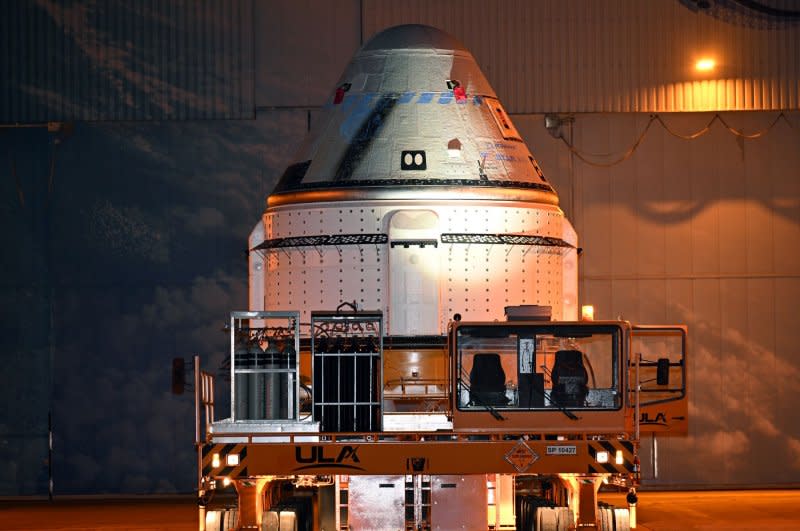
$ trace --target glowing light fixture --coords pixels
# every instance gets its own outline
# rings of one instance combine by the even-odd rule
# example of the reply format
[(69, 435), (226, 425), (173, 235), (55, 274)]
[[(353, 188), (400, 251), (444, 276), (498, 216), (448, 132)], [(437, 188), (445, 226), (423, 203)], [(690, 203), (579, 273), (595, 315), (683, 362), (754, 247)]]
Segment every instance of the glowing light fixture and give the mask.
[(239, 464), (239, 454), (229, 454), (226, 456), (226, 460), (227, 466), (238, 466)]
[(226, 476), (223, 480), (223, 485), (226, 487), (230, 485), (231, 483), (231, 479), (227, 477)]
[(702, 58), (697, 61), (695, 65), (695, 69), (699, 72), (709, 72), (713, 71), (716, 65), (714, 59), (708, 58)]
[(601, 451), (596, 453), (596, 459), (598, 463), (607, 463), (609, 460), (609, 452), (605, 451)]
[(212, 457), (212, 467), (215, 468), (219, 468), (220, 466), (220, 456), (218, 453), (214, 453)]
[(624, 461), (623, 456), (623, 454), (621, 450), (617, 450), (616, 453), (615, 457), (615, 461), (617, 465), (622, 465)]
[(581, 308), (581, 320), (586, 321), (594, 321), (594, 309), (593, 305), (583, 305)]

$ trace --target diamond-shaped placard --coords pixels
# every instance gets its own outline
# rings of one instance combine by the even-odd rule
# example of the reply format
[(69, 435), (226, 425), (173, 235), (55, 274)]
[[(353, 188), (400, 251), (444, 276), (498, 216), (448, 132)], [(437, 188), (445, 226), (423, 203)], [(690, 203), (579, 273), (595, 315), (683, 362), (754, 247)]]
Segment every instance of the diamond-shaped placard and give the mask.
[(534, 463), (539, 459), (539, 455), (526, 445), (524, 441), (520, 439), (509, 452), (505, 454), (504, 459), (513, 466), (516, 471), (520, 473), (524, 472)]

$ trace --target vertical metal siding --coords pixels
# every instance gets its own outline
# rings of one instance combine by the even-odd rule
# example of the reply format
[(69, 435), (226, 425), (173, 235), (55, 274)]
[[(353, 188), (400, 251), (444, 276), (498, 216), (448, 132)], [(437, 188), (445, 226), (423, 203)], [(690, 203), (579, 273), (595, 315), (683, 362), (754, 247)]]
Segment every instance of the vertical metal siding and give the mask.
[[(584, 252), (580, 267), (582, 304), (594, 304), (598, 318), (622, 316), (634, 322), (680, 322), (689, 325), (689, 399), (691, 403), (690, 438), (658, 437), (660, 478), (652, 478), (650, 440), (642, 440), (642, 464), (647, 485), (734, 485), (797, 484), (800, 472), (796, 459), (800, 430), (799, 414), (786, 400), (800, 393), (800, 347), (795, 337), (800, 321), (796, 308), (800, 292), (800, 233), (800, 153), (797, 134), (800, 112), (792, 111), (762, 138), (740, 142), (717, 123), (708, 134), (690, 141), (675, 138), (659, 127), (651, 129), (630, 160), (611, 168), (597, 168), (576, 160), (572, 167), (567, 149), (544, 129), (541, 115), (522, 115), (515, 123), (561, 197), (561, 204), (575, 225)], [(578, 114), (573, 124), (577, 144), (589, 152), (619, 152), (643, 129), (647, 114)], [(733, 113), (722, 114), (733, 127), (746, 131), (763, 130), (774, 118), (774, 112)], [(689, 133), (703, 127), (714, 114), (685, 113), (663, 116), (672, 129)]]
[(166, 2), (154, 0), (98, 0), (82, 2), (64, 0), (0, 2), (0, 123), (26, 123), (52, 121), (222, 119), (252, 118), (254, 114), (253, 65), (253, 0), (185, 0)]
[[(364, 0), (364, 40), (384, 28), (403, 23), (421, 23), (437, 26), (458, 36), (472, 52), (511, 113), (564, 112), (664, 112), (730, 110), (783, 110), (800, 108), (800, 24), (774, 29), (761, 29), (725, 22), (701, 13), (694, 13), (675, 0), (552, 0), (524, 1), (459, 0), (391, 2)], [(714, 76), (698, 77), (692, 66), (701, 52), (713, 52), (719, 64)]]
[[(800, 112), (793, 111), (759, 139), (740, 142), (718, 123), (705, 135), (691, 141), (674, 138), (660, 127), (651, 129), (630, 160), (611, 168), (596, 168), (575, 160), (572, 167), (567, 149), (544, 129), (541, 115), (520, 116), (515, 122), (556, 189), (577, 231), (584, 251), (580, 266), (582, 303), (594, 304), (599, 319), (621, 316), (634, 322), (682, 322), (688, 324), (690, 336), (689, 368), (690, 438), (658, 437), (660, 478), (652, 479), (650, 441), (642, 440), (644, 475), (650, 485), (756, 485), (797, 483), (800, 473), (800, 415), (789, 398), (800, 394), (800, 347), (794, 335), (800, 324), (797, 301), (800, 296), (800, 151), (797, 147)], [(579, 114), (573, 124), (577, 144), (589, 152), (621, 152), (649, 120), (642, 114)], [(774, 118), (774, 112), (725, 113), (723, 117), (735, 128), (747, 131), (763, 130)], [(714, 114), (683, 114), (663, 116), (673, 129), (686, 132), (698, 131)]]

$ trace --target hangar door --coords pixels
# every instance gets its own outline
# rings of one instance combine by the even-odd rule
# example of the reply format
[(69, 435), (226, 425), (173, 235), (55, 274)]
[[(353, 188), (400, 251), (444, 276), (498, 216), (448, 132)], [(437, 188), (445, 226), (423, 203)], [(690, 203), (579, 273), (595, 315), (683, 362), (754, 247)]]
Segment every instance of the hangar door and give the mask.
[(439, 225), (438, 214), (429, 210), (401, 210), (392, 214), (389, 223), (389, 315), (387, 325), (387, 332), (392, 335), (440, 335), (439, 312), (440, 299), (439, 286), (440, 267), (438, 249)]

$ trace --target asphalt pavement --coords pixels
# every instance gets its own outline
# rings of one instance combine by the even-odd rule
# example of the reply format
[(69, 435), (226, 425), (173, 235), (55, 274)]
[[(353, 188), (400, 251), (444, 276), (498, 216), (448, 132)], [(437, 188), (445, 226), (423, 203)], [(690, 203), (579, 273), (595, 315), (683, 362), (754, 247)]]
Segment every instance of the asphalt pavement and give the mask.
[[(754, 530), (762, 531), (783, 530), (800, 531), (800, 489), (794, 490), (700, 491), (640, 492), (638, 507), (638, 529), (645, 531), (719, 530)], [(0, 501), (0, 530), (29, 531), (195, 531), (197, 527), (197, 506), (192, 498), (156, 499), (146, 497), (126, 499), (106, 499), (94, 498), (58, 499), (54, 501), (14, 500)], [(621, 507), (626, 506), (624, 494), (601, 494), (601, 500)]]

